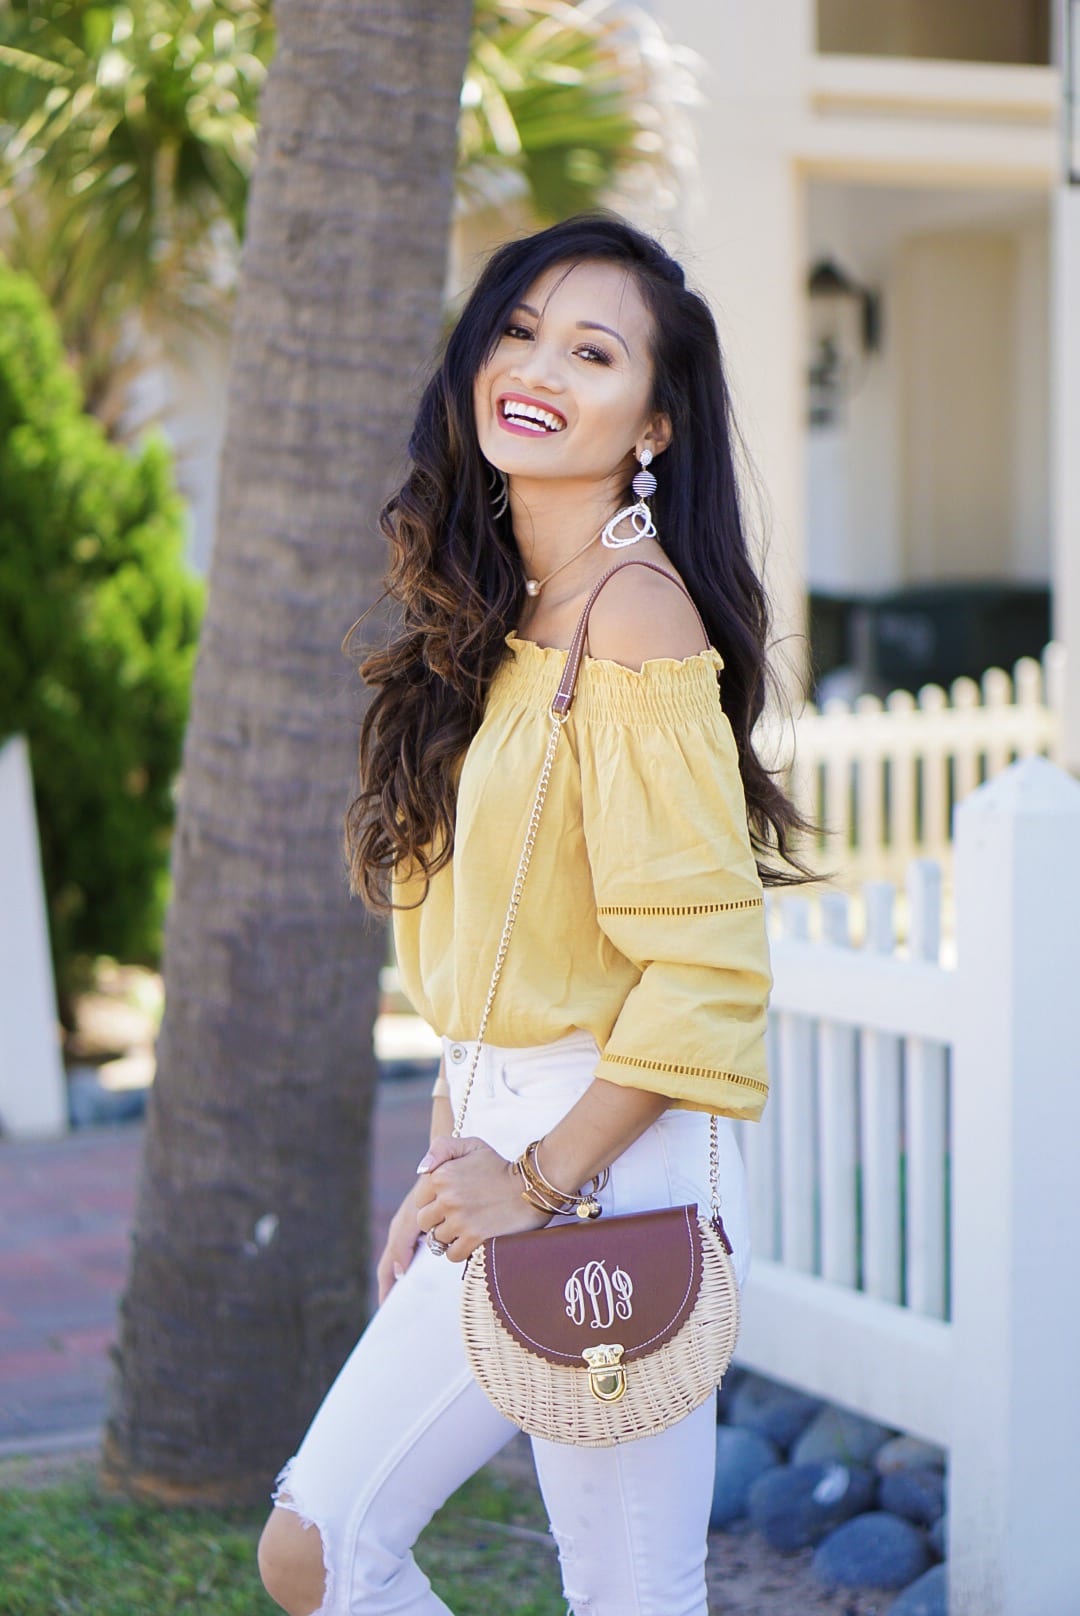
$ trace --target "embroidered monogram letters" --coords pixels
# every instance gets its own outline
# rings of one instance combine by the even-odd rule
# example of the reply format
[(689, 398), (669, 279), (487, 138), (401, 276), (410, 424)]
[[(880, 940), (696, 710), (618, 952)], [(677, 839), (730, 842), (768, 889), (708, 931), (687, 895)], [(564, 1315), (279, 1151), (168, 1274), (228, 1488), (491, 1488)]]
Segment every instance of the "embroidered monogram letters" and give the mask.
[(633, 1284), (629, 1275), (618, 1266), (609, 1276), (603, 1259), (595, 1259), (575, 1269), (564, 1287), (567, 1315), (577, 1327), (584, 1324), (587, 1313), (591, 1310), (590, 1329), (609, 1329), (616, 1319), (628, 1320), (632, 1315)]

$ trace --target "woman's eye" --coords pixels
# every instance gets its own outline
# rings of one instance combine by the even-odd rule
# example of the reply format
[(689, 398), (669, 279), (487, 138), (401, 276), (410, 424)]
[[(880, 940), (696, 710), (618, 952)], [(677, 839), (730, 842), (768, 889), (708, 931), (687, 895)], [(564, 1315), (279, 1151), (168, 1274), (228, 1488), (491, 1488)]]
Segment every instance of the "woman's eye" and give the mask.
[(592, 362), (598, 362), (609, 366), (612, 362), (610, 354), (604, 350), (595, 346), (590, 345), (578, 349), (578, 353)]
[(532, 336), (531, 329), (512, 324), (506, 327), (503, 334), (512, 338), (529, 340)]

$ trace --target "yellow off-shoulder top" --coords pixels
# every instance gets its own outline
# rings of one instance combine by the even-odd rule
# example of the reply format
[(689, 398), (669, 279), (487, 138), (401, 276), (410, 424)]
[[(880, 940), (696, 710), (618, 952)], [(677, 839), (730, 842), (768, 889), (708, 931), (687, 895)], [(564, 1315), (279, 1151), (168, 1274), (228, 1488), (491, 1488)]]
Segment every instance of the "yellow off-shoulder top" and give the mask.
[[(676, 1106), (756, 1120), (766, 1102), (765, 1026), (771, 979), (761, 886), (750, 844), (735, 742), (719, 698), (720, 654), (711, 649), (684, 659), (648, 660), (639, 672), (614, 662), (583, 657), (571, 713), (563, 729), (516, 924), (485, 1037), (492, 1045), (519, 1046), (549, 1042), (578, 1029), (590, 1031), (601, 1050), (597, 1077), (667, 1095)], [(451, 1040), (475, 1039), (550, 728), (550, 708), (566, 655), (510, 634), (510, 653), (491, 683), (482, 722), (464, 757), (459, 782), (453, 860), (433, 877), (422, 904), (394, 909), (395, 946), (403, 989), (421, 1015)], [(395, 904), (414, 904), (424, 889), (418, 876), (402, 874), (395, 883)]]

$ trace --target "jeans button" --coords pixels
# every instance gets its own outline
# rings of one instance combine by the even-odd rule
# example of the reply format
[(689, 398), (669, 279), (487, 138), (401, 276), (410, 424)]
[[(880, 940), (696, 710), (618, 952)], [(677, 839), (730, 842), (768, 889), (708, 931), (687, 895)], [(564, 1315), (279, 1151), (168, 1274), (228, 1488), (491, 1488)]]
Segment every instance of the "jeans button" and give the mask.
[(461, 1044), (455, 1044), (451, 1046), (449, 1053), (451, 1060), (456, 1063), (462, 1062), (465, 1058), (466, 1051)]

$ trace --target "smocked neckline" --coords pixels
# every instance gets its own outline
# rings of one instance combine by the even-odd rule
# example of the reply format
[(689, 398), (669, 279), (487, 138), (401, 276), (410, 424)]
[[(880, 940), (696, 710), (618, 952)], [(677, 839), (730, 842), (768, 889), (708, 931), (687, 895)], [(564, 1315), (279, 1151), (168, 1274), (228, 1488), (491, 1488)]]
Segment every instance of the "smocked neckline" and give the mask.
[[(626, 677), (636, 681), (662, 675), (670, 670), (676, 673), (700, 664), (712, 671), (720, 672), (724, 665), (720, 653), (711, 645), (684, 658), (665, 656), (644, 659), (640, 670), (610, 659), (594, 658), (588, 652), (582, 654), (581, 665), (604, 675), (610, 674), (616, 678)], [(524, 648), (527, 654), (536, 653), (544, 662), (558, 658), (561, 666), (567, 655), (567, 648), (543, 646), (512, 631), (505, 636), (505, 642), (516, 654), (519, 648)]]
[[(703, 720), (713, 719), (718, 709), (718, 678), (723, 664), (719, 653), (712, 646), (685, 659), (666, 657), (647, 659), (639, 670), (614, 661), (583, 656), (571, 712), (578, 723), (611, 722), (639, 727), (659, 726), (668, 729), (695, 713)], [(509, 707), (548, 712), (560, 681), (567, 654), (563, 648), (545, 647), (511, 633), (505, 637), (510, 653), (498, 671), (488, 696), (491, 712)]]

